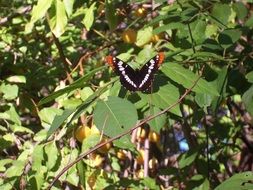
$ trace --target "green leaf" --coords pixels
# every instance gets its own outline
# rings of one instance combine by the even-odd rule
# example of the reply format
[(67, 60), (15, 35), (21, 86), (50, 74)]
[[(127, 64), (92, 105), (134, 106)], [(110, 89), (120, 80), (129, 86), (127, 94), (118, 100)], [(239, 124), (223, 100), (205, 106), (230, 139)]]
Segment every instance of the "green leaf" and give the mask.
[(198, 14), (199, 10), (199, 9), (195, 7), (188, 4), (186, 4), (183, 10), (180, 14), (180, 15), (182, 22), (189, 22), (192, 18)]
[(0, 118), (3, 119), (9, 120), (13, 122), (18, 125), (21, 125), (21, 122), (18, 114), (15, 109), (13, 105), (10, 105), (10, 106), (9, 110), (5, 111), (4, 113), (0, 113)]
[(177, 29), (181, 29), (185, 27), (185, 25), (179, 22), (171, 22), (171, 23), (158, 27), (153, 30), (153, 34), (158, 34), (165, 31), (170, 30)]
[(134, 151), (135, 149), (135, 147), (133, 143), (132, 144), (129, 136), (125, 136), (121, 138), (114, 141), (113, 144), (115, 146), (122, 149), (127, 149), (131, 151)]
[(43, 129), (41, 130), (34, 135), (34, 141), (39, 142), (44, 141), (42, 140), (46, 140), (47, 134), (47, 130)]
[(251, 15), (247, 20), (245, 23), (245, 26), (252, 28), (253, 26), (253, 15)]
[(105, 15), (106, 19), (108, 22), (108, 23), (110, 30), (114, 30), (117, 27), (118, 23), (118, 15), (115, 13), (117, 12), (115, 6), (114, 1), (112, 0), (106, 0), (105, 3)]
[(11, 159), (1, 159), (0, 162), (0, 172), (5, 172), (7, 167), (4, 165), (8, 165), (11, 164), (13, 160)]
[(82, 145), (82, 152), (86, 152), (87, 151), (91, 148), (98, 144), (100, 141), (100, 139), (101, 135), (97, 134), (93, 134), (91, 135), (90, 135), (83, 140)]
[(84, 101), (88, 98), (94, 93), (92, 89), (89, 87), (84, 87), (81, 91), (80, 89), (80, 94), (82, 101)]
[(96, 8), (96, 2), (94, 2), (86, 11), (84, 18), (82, 22), (85, 26), (87, 30), (88, 31), (89, 31), (94, 21), (94, 12)]
[(239, 2), (235, 2), (237, 3), (233, 3), (233, 7), (237, 15), (238, 19), (243, 19), (247, 16), (248, 12), (248, 10), (244, 4), (245, 3)]
[(78, 88), (80, 88), (86, 85), (86, 83), (96, 72), (100, 71), (108, 66), (103, 66), (98, 68), (97, 68), (91, 71), (82, 77), (63, 89), (57, 91), (44, 98), (39, 102), (39, 106), (40, 106), (51, 101), (60, 96), (66, 93), (69, 93), (74, 90)]
[(21, 75), (15, 75), (8, 77), (6, 80), (13, 83), (26, 83), (26, 79), (25, 76)]
[(107, 89), (107, 85), (108, 86), (112, 83), (114, 82), (112, 81), (108, 83), (103, 87), (101, 87), (91, 95), (79, 106), (77, 110), (73, 115), (69, 122), (68, 121), (67, 128), (72, 121), (76, 119), (86, 110), (97, 100), (100, 95), (100, 94), (104, 93)]
[(43, 108), (38, 114), (42, 122), (42, 125), (47, 128), (49, 128), (53, 121), (56, 115), (61, 115), (63, 111), (63, 110), (51, 107), (49, 108)]
[[(198, 76), (191, 71), (184, 68), (178, 64), (174, 63), (163, 64), (162, 70), (166, 76), (167, 76), (177, 83), (182, 85), (186, 88), (188, 88), (192, 87), (194, 83), (198, 78)], [(219, 94), (216, 88), (209, 82), (201, 78), (196, 85), (192, 90), (192, 91), (205, 94), (209, 94), (213, 96), (219, 96)]]
[(67, 17), (70, 17), (73, 11), (73, 7), (75, 0), (63, 0), (63, 1), (67, 15), (69, 16)]
[(187, 189), (202, 190), (208, 190), (210, 189), (210, 185), (208, 179), (207, 180), (204, 176), (197, 174), (198, 175), (194, 175), (187, 184), (187, 188), (186, 186)]
[(201, 51), (203, 52), (198, 52), (194, 53), (191, 57), (192, 59), (195, 58), (201, 59), (203, 60), (207, 60), (207, 61), (211, 59), (209, 58), (213, 58), (218, 60), (227, 61), (228, 59), (216, 54), (215, 53), (207, 52)]
[(137, 116), (137, 112), (133, 104), (130, 102), (126, 100), (116, 97), (109, 97), (107, 101), (104, 101), (100, 100), (97, 104), (94, 111), (94, 122), (100, 131), (103, 131), (104, 134), (110, 137), (113, 137), (129, 129), (135, 125), (137, 121), (138, 117)]
[(253, 179), (253, 173), (250, 171), (246, 172), (240, 173), (234, 175), (230, 178), (225, 181), (215, 188), (215, 190), (229, 190), (233, 189), (240, 190), (253, 189), (253, 184), (249, 182), (249, 181)]
[(52, 3), (53, 0), (38, 0), (38, 1), (37, 5), (33, 7), (31, 20), (31, 21), (29, 22), (34, 23), (40, 19), (44, 17), (47, 11), (50, 7)]
[[(165, 20), (169, 18), (174, 17), (174, 15), (166, 14), (164, 15), (160, 15), (151, 20), (150, 21), (147, 25), (147, 26), (151, 26), (156, 24), (163, 20)], [(178, 16), (177, 18), (179, 18)]]
[(116, 171), (120, 172), (121, 171), (121, 167), (119, 162), (117, 158), (116, 157), (112, 157), (111, 161), (111, 165), (113, 170)]
[(212, 100), (212, 96), (211, 96), (208, 94), (196, 93), (195, 100), (198, 105), (202, 108), (204, 108), (204, 110), (207, 114), (207, 107), (211, 105)]
[(181, 169), (187, 166), (188, 166), (194, 162), (198, 154), (198, 151), (194, 150), (196, 151), (189, 151), (183, 154), (182, 155), (179, 160), (179, 168)]
[(248, 82), (253, 83), (253, 71), (250, 72), (245, 75), (247, 76), (245, 76), (248, 81)]
[(66, 13), (64, 3), (60, 0), (56, 0), (56, 14), (50, 21), (50, 27), (52, 31), (57, 38), (61, 36), (65, 31), (66, 25), (67, 27), (67, 22), (68, 22)]
[(160, 189), (158, 185), (156, 183), (155, 179), (150, 177), (146, 177), (142, 180), (141, 181), (145, 186), (146, 188), (151, 189)]
[(21, 125), (21, 121), (19, 116), (18, 113), (17, 113), (15, 108), (13, 107), (15, 106), (11, 106), (9, 110), (5, 112), (10, 116), (10, 118), (15, 124), (20, 125)]
[(0, 139), (0, 149), (1, 151), (12, 146), (15, 141), (15, 140), (14, 136), (10, 134), (5, 134), (7, 135), (3, 135)]
[(26, 162), (18, 160), (16, 160), (12, 162), (12, 166), (7, 169), (5, 175), (8, 178), (19, 176), (21, 176), (24, 170), (24, 169)]
[(43, 183), (44, 185), (46, 178), (45, 180), (46, 171), (47, 173), (47, 168), (45, 166), (41, 166), (39, 170), (36, 171), (36, 173), (34, 173), (34, 175), (29, 176), (29, 182), (28, 180), (29, 185), (35, 189), (42, 189)]
[(142, 46), (148, 43), (151, 39), (153, 34), (153, 30), (152, 27), (147, 27), (138, 31), (137, 36), (136, 45), (138, 46)]
[(229, 20), (229, 18), (231, 14), (231, 9), (229, 5), (227, 4), (218, 3), (214, 4), (211, 14), (212, 18), (213, 18), (214, 22), (218, 24), (218, 26), (222, 27), (226, 26)]
[(27, 133), (34, 134), (34, 132), (28, 128), (15, 124), (14, 125), (10, 125), (11, 130), (15, 133)]
[[(148, 122), (148, 123), (155, 132), (159, 133), (161, 128), (166, 124), (167, 118), (165, 114), (164, 114), (160, 116), (155, 118)], [(147, 114), (145, 115), (154, 115), (160, 112), (161, 110), (159, 108), (152, 106), (151, 106)]]
[[(164, 109), (168, 107), (177, 101), (179, 97), (179, 89), (177, 88), (173, 85), (169, 83), (165, 84), (163, 83), (164, 79), (156, 77), (154, 85), (155, 87), (158, 86), (159, 88), (159, 90), (153, 93), (152, 94), (150, 97), (144, 94), (140, 94), (141, 98), (145, 98), (147, 102), (148, 102), (151, 97), (151, 103), (157, 107), (161, 109)], [(180, 113), (179, 105), (177, 105), (168, 111), (179, 116), (181, 116), (181, 111)], [(161, 84), (162, 82), (163, 84), (163, 85)], [(156, 84), (157, 83), (159, 84)]]
[(74, 109), (67, 109), (66, 111), (65, 109), (61, 115), (56, 115), (53, 120), (52, 123), (52, 124), (49, 129), (47, 133), (47, 138), (53, 134), (62, 124), (74, 111)]
[(217, 33), (218, 29), (218, 26), (217, 25), (209, 24), (208, 24), (206, 28), (206, 30), (205, 34), (206, 38), (210, 38)]
[(49, 143), (44, 147), (46, 155), (47, 155), (47, 160), (46, 165), (48, 169), (49, 172), (56, 164), (58, 157), (58, 150), (54, 141), (53, 141)]
[(192, 35), (195, 42), (198, 44), (202, 43), (205, 39), (206, 41), (205, 31), (206, 33), (206, 22), (200, 19), (198, 20), (197, 20), (194, 22), (190, 24), (190, 27), (192, 31)]
[(241, 30), (237, 29), (227, 29), (225, 30), (221, 33), (220, 34), (218, 37), (218, 41), (223, 48), (227, 48), (231, 46), (240, 39), (242, 33)]
[(243, 94), (242, 99), (244, 104), (247, 110), (251, 115), (252, 117), (253, 115), (253, 85)]
[(40, 170), (42, 165), (42, 161), (44, 160), (44, 143), (43, 145), (41, 144), (37, 144), (34, 148), (33, 152), (32, 153), (32, 159), (33, 161), (32, 168), (34, 171), (38, 171)]
[(227, 95), (227, 90), (226, 92), (228, 79), (227, 76), (227, 70), (228, 72), (227, 66), (224, 66), (221, 70), (217, 72), (218, 74), (218, 76), (215, 81), (211, 82), (216, 86), (217, 91), (221, 94), (220, 95), (219, 97), (214, 97), (212, 103), (212, 108), (215, 113), (217, 108), (217, 107), (223, 100)]
[(3, 96), (4, 99), (11, 100), (15, 99), (18, 95), (18, 90), (19, 90), (17, 85), (13, 85), (7, 84), (2, 83), (0, 87), (0, 93), (1, 93), (5, 94)]

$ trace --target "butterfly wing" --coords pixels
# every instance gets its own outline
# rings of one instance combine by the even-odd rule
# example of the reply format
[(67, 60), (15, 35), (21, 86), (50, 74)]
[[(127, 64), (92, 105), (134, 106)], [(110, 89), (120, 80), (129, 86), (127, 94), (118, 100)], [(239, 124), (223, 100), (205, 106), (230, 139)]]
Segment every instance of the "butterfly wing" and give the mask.
[(163, 63), (164, 59), (164, 53), (159, 53), (148, 61), (141, 69), (142, 70), (139, 70), (137, 75), (139, 76), (138, 83), (138, 90), (145, 91), (149, 89), (151, 85), (154, 78), (154, 75), (155, 73), (161, 65)]
[(120, 81), (123, 86), (128, 90), (130, 91), (134, 91), (138, 90), (138, 75), (137, 75), (135, 70), (133, 69), (128, 65), (121, 60), (117, 58), (112, 56), (108, 56), (106, 59), (107, 63), (111, 66), (115, 73), (120, 76)]

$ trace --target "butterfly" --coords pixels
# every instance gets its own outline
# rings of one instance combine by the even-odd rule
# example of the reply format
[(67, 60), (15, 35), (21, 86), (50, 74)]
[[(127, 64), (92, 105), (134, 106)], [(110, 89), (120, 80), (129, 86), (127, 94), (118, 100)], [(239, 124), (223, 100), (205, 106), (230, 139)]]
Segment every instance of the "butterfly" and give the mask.
[(107, 64), (113, 69), (116, 74), (120, 76), (120, 81), (123, 86), (128, 90), (133, 92), (136, 91), (147, 91), (150, 89), (152, 82), (153, 81), (155, 72), (156, 72), (163, 62), (165, 57), (163, 52), (162, 54), (162, 51), (152, 58), (140, 69), (135, 70), (132, 68), (127, 64), (121, 60), (115, 57), (111, 56), (107, 56), (106, 59)]

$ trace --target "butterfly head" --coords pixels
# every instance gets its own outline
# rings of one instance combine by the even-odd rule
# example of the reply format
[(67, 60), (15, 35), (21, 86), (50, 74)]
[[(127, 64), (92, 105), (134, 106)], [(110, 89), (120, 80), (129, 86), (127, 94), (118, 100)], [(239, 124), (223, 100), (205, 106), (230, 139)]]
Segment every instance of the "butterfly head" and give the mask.
[(165, 56), (163, 52), (160, 52), (158, 55), (159, 59), (158, 63), (158, 67), (159, 65), (160, 67), (163, 62), (165, 58)]
[(106, 63), (111, 67), (112, 67), (113, 70), (115, 66), (114, 65), (114, 57), (112, 56), (107, 56), (106, 59)]

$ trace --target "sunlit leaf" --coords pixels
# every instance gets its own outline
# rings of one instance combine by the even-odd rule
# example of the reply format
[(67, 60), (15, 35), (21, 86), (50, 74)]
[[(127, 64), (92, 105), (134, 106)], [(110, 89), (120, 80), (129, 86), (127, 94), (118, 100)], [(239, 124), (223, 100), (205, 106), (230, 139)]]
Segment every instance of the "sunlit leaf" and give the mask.
[(247, 76), (245, 76), (248, 81), (248, 82), (253, 83), (253, 71), (250, 72), (245, 75)]
[(54, 0), (38, 0), (38, 1), (37, 5), (34, 6), (32, 12), (31, 16), (32, 14), (31, 22), (34, 23), (38, 20), (44, 17), (47, 11), (50, 7), (53, 1)]
[[(188, 70), (184, 68), (178, 64), (174, 63), (169, 63), (167, 64), (165, 63), (162, 68), (162, 70), (166, 76), (167, 76), (177, 83), (182, 85), (186, 88), (190, 88), (195, 82), (198, 78), (198, 75), (195, 74), (189, 70)], [(217, 90), (212, 84), (201, 78), (196, 85), (192, 90), (192, 91), (200, 93), (209, 94), (213, 96), (218, 96), (219, 94)]]
[(50, 170), (56, 165), (56, 164), (58, 157), (58, 150), (54, 141), (53, 141), (49, 143), (44, 147), (46, 155), (47, 155), (47, 160), (46, 165), (49, 171)]
[(97, 68), (89, 72), (85, 75), (74, 82), (70, 85), (66, 87), (63, 89), (57, 91), (44, 98), (39, 102), (39, 106), (49, 102), (62, 95), (66, 93), (68, 93), (78, 88), (80, 88), (86, 85), (86, 82), (97, 72), (105, 68), (106, 68), (106, 66), (102, 66), (102, 67)]
[(138, 31), (137, 35), (137, 39), (136, 44), (138, 46), (142, 46), (149, 42), (150, 41), (152, 37), (152, 33), (153, 31), (152, 27), (147, 27), (143, 29)]
[(16, 160), (12, 162), (12, 166), (7, 169), (5, 175), (5, 176), (9, 178), (17, 176), (21, 176), (23, 172), (25, 166), (25, 162), (24, 161)]
[(214, 4), (211, 15), (213, 19), (213, 21), (219, 25), (221, 27), (225, 27), (227, 24), (228, 23), (231, 12), (231, 9), (229, 5), (227, 4), (218, 3)]
[(65, 109), (61, 115), (56, 115), (53, 120), (52, 123), (52, 124), (49, 129), (47, 134), (47, 138), (57, 130), (60, 126), (74, 111), (75, 110), (71, 110), (67, 109), (66, 111)]
[(99, 129), (102, 132), (106, 135), (110, 137), (113, 137), (119, 134), (124, 131), (126, 131), (135, 125), (137, 121), (137, 112), (133, 104), (130, 102), (126, 100), (116, 97), (109, 97), (107, 101), (104, 101), (100, 100), (97, 104), (94, 111), (94, 120), (95, 124)]
[[(152, 129), (153, 130), (157, 132), (158, 134), (160, 131), (160, 130), (166, 123), (167, 118), (165, 114), (164, 114), (160, 116), (155, 118), (148, 122), (148, 123)], [(152, 106), (148, 111), (147, 115), (154, 115), (160, 112), (161, 110), (159, 108), (155, 107)]]
[(55, 17), (51, 19), (50, 24), (51, 29), (54, 34), (57, 38), (61, 36), (65, 31), (65, 30), (67, 23), (67, 17), (64, 4), (61, 0), (56, 0), (56, 13)]
[(253, 86), (252, 86), (243, 94), (242, 99), (244, 104), (248, 112), (253, 116)]
[(94, 21), (94, 12), (96, 8), (96, 4), (95, 2), (86, 10), (84, 18), (82, 22), (85, 26), (88, 31), (89, 31)]
[(73, 7), (75, 0), (63, 0), (63, 1), (67, 15), (70, 17), (73, 11)]
[(253, 173), (251, 171), (247, 171), (249, 172), (246, 172), (235, 174), (233, 176), (222, 183), (217, 187), (216, 186), (215, 190), (226, 190), (235, 189), (240, 190), (249, 189), (253, 189), (253, 184), (249, 182), (249, 181), (253, 179)]
[(5, 94), (3, 96), (4, 99), (10, 100), (15, 99), (18, 95), (18, 90), (19, 90), (17, 85), (13, 84), (15, 85), (6, 84), (2, 83), (0, 87), (0, 95), (1, 93)]

